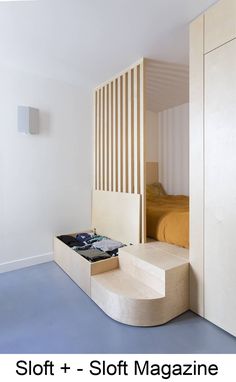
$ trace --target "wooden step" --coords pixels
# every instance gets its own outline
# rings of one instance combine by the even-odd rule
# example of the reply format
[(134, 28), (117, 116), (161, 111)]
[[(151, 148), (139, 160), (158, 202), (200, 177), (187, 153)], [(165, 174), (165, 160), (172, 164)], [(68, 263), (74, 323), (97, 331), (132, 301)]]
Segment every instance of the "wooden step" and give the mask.
[(125, 261), (125, 253), (135, 257), (137, 265), (141, 261), (147, 262), (149, 264), (159, 268), (163, 270), (167, 270), (172, 268), (189, 262), (189, 257), (188, 259), (189, 252), (187, 249), (175, 246), (170, 244), (159, 242), (153, 242), (149, 243), (133, 245), (126, 246), (119, 249), (120, 261)]
[(119, 265), (122, 270), (131, 276), (138, 279), (150, 287), (164, 294), (166, 289), (166, 272), (171, 270), (173, 275), (174, 270), (180, 267), (185, 267), (188, 262), (188, 250), (167, 244), (158, 242), (150, 243), (134, 245), (124, 247), (119, 250)]
[(187, 250), (173, 246), (168, 246), (165, 252), (165, 246), (154, 243), (149, 243), (124, 247), (119, 250), (119, 268), (111, 271), (92, 276), (91, 279), (91, 297), (104, 312), (117, 321), (132, 325), (141, 326), (151, 326), (163, 324), (185, 311), (189, 308), (189, 267), (187, 255)]
[(104, 288), (109, 289), (110, 292), (118, 295), (133, 299), (152, 299), (161, 298), (165, 296), (160, 293), (146, 285), (136, 278), (131, 277), (128, 273), (125, 272), (120, 269), (115, 270), (99, 274), (92, 277), (93, 283), (98, 283)]
[(91, 297), (96, 304), (108, 315), (112, 318), (120, 322), (131, 325), (140, 326), (151, 326), (164, 323), (164, 318), (162, 314), (161, 303), (166, 297), (162, 294), (144, 284), (137, 279), (133, 278), (128, 274), (119, 269), (96, 275), (91, 277)]
[(119, 256), (93, 263), (89, 262), (57, 238), (54, 239), (54, 258), (57, 263), (94, 301), (107, 315), (120, 322), (131, 325), (138, 326), (153, 326), (163, 324), (187, 310), (189, 307), (189, 277), (188, 250), (163, 243), (155, 242), (124, 247), (120, 249)]

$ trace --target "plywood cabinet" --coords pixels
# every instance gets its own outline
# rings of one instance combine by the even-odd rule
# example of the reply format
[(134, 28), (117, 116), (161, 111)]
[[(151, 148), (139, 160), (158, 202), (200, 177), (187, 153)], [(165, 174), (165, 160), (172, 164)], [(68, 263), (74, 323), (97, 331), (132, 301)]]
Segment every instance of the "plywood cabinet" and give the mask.
[(191, 264), (190, 299), (191, 309), (232, 334), (236, 336), (236, 256), (235, 224), (236, 220), (236, 184), (235, 180), (236, 168), (236, 25), (236, 0), (222, 0), (192, 23), (190, 38), (190, 98), (191, 102), (190, 119), (190, 165), (191, 169), (190, 188), (191, 209), (190, 266)]
[(205, 14), (205, 53), (209, 52), (214, 49), (218, 47), (235, 38), (236, 38), (236, 0), (221, 0), (214, 6), (209, 9)]
[(205, 317), (216, 324), (236, 335), (236, 300), (235, 296), (236, 290), (236, 242), (235, 237), (236, 215), (236, 183), (235, 179), (236, 169), (236, 54), (236, 40), (235, 40), (206, 55), (205, 60), (205, 273)]
[(203, 223), (204, 219), (203, 214), (204, 192), (204, 146), (203, 142), (204, 138), (203, 124), (204, 114), (204, 86), (203, 82), (204, 74), (204, 17), (202, 16), (192, 23), (190, 30), (190, 38), (191, 42), (190, 49), (190, 130), (189, 138), (190, 146), (190, 214), (190, 244), (191, 265), (190, 272), (190, 305), (191, 309), (201, 315), (203, 315), (203, 254), (204, 236)]

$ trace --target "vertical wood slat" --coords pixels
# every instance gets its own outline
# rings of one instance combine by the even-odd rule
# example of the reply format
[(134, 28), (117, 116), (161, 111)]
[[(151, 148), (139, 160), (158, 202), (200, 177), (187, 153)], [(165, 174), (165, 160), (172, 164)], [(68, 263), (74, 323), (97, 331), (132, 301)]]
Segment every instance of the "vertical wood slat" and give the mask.
[(121, 75), (118, 79), (118, 86), (117, 93), (118, 97), (117, 104), (117, 123), (118, 143), (118, 154), (117, 158), (118, 170), (118, 192), (122, 192), (123, 190), (123, 106), (122, 99), (123, 101), (123, 96), (122, 92), (123, 92), (122, 86), (123, 86), (122, 76)]
[(123, 149), (123, 192), (128, 192), (128, 73), (123, 74), (123, 143), (122, 141)]
[(140, 70), (139, 66), (134, 67), (134, 112), (133, 110), (134, 116), (134, 192), (136, 193), (140, 193), (140, 113), (140, 80), (139, 76)]
[(117, 177), (117, 191), (120, 192), (121, 192), (121, 186), (120, 182), (121, 174), (121, 158), (120, 154), (121, 146), (121, 122), (120, 103), (120, 97), (121, 81), (120, 77), (118, 77), (117, 84), (117, 172), (118, 170)]
[(105, 89), (103, 86), (102, 91), (102, 128), (102, 148), (101, 152), (102, 158), (102, 190), (106, 189), (105, 188)]
[(135, 67), (133, 71), (134, 76), (133, 81), (133, 111), (134, 139), (134, 193), (138, 193), (138, 117), (138, 111), (137, 102), (138, 98), (137, 89), (137, 67)]
[(141, 205), (141, 242), (145, 243), (146, 239), (146, 172), (146, 167), (145, 162), (146, 164), (145, 149), (146, 145), (145, 138), (145, 124), (146, 126), (145, 117), (146, 104), (145, 95), (145, 62), (140, 62), (139, 79), (139, 110), (140, 122), (139, 120), (140, 126), (140, 192), (142, 196)]
[(118, 133), (119, 135), (118, 128), (118, 99), (119, 95), (118, 90), (118, 79), (116, 79), (115, 94), (116, 94), (115, 99), (115, 118), (116, 122), (115, 129), (115, 142), (116, 164), (115, 162), (116, 170), (115, 174), (116, 184), (116, 192), (118, 192), (118, 155)]
[(123, 78), (124, 77), (120, 76), (120, 192), (123, 192), (123, 149), (124, 151), (123, 144)]
[(137, 193), (140, 193), (141, 189), (140, 181), (141, 175), (141, 152), (142, 150), (141, 145), (141, 141), (140, 122), (140, 111), (141, 107), (140, 102), (140, 66), (138, 66), (137, 69), (137, 131), (137, 145), (138, 149), (137, 162), (137, 178), (138, 176), (137, 183)]
[(94, 94), (94, 189), (97, 190), (97, 133), (98, 129), (97, 128), (97, 116), (98, 118), (97, 111), (97, 91), (95, 91)]
[(138, 64), (111, 81), (97, 89), (94, 96), (95, 113), (94, 126), (95, 130), (94, 153), (94, 188), (98, 190), (142, 194), (142, 200), (141, 217), (142, 225), (141, 229), (142, 233), (141, 239), (143, 242), (145, 226), (144, 222), (145, 212), (144, 208), (145, 204), (145, 171), (144, 148), (144, 127), (145, 123), (144, 112), (144, 63), (143, 61)]
[(97, 184), (98, 190), (101, 190), (101, 91), (99, 88), (98, 93), (98, 129), (97, 142), (98, 146), (97, 155), (98, 155), (97, 160), (97, 170), (98, 180)]
[(113, 191), (113, 84), (111, 81), (109, 84), (109, 128), (109, 191)]
[(118, 171), (117, 166), (117, 139), (118, 141), (117, 132), (117, 80), (114, 80), (113, 83), (113, 191), (116, 192), (117, 190), (117, 175)]
[(103, 89), (103, 103), (104, 101), (103, 108), (103, 112), (104, 128), (103, 132), (104, 136), (103, 141), (104, 141), (103, 154), (103, 162), (104, 160), (103, 169), (104, 173), (103, 190), (106, 191), (107, 191), (107, 165), (108, 155), (107, 134), (108, 131), (107, 126), (107, 86), (104, 86)]
[(100, 93), (100, 190), (103, 190), (104, 173), (103, 168), (104, 170), (104, 122), (103, 103), (103, 88), (101, 88)]
[(133, 116), (133, 69), (131, 69), (128, 73), (128, 161), (129, 169), (128, 184), (129, 182), (128, 189), (129, 193), (133, 193), (134, 191), (134, 145)]
[(106, 190), (109, 191), (109, 173), (110, 155), (110, 147), (109, 143), (110, 137), (110, 130), (109, 121), (110, 123), (109, 116), (109, 85), (106, 85), (106, 90), (107, 88), (106, 95), (106, 112), (107, 128), (106, 133), (107, 137), (106, 146), (107, 153), (106, 166)]

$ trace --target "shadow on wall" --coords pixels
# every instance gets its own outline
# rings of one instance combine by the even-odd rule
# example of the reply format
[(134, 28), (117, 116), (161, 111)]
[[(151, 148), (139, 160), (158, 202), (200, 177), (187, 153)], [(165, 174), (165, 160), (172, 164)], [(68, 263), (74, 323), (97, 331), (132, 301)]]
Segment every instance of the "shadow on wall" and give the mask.
[(40, 110), (39, 115), (39, 133), (42, 135), (46, 136), (50, 136), (51, 130), (51, 116), (49, 112), (45, 110)]

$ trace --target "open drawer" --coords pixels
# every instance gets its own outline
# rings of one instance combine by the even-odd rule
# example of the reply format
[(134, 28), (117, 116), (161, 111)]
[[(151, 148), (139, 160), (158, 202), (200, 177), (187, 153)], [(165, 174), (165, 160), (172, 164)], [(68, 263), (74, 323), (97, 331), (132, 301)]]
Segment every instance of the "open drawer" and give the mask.
[[(91, 296), (91, 276), (106, 272), (118, 268), (119, 264), (118, 257), (111, 257), (111, 258), (94, 262), (93, 263), (87, 260), (56, 237), (54, 239), (54, 260), (69, 276), (88, 296)], [(68, 234), (71, 236), (75, 236), (75, 234)]]

